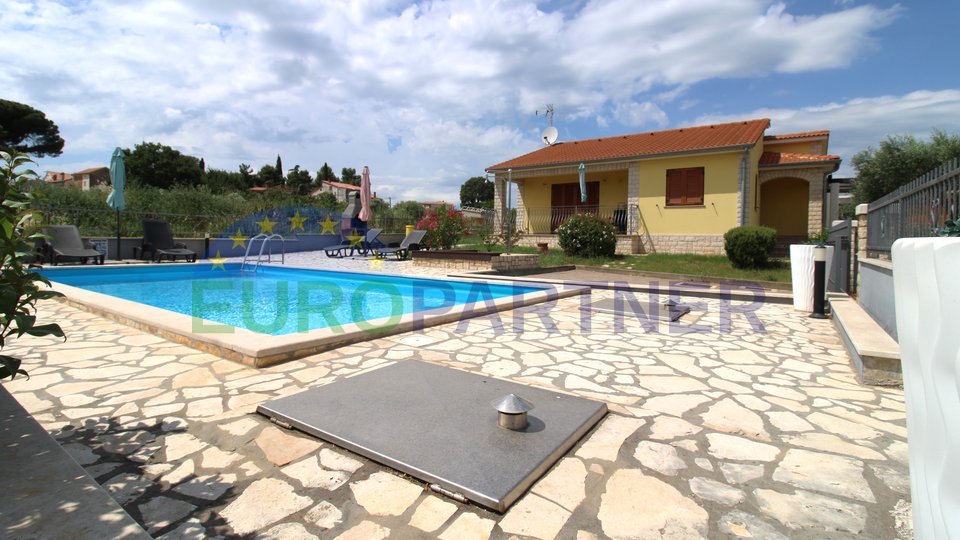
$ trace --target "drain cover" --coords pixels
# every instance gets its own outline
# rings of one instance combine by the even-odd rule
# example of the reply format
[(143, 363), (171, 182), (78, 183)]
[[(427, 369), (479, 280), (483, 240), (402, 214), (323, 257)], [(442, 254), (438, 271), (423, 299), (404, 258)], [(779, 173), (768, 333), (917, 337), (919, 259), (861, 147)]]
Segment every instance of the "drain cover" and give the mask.
[(627, 299), (623, 299), (618, 303), (614, 297), (600, 300), (589, 305), (588, 309), (593, 312), (612, 314), (623, 316), (629, 314), (641, 320), (655, 320), (669, 322), (675, 322), (683, 315), (691, 311), (689, 306), (669, 300), (661, 304), (655, 304), (652, 309), (648, 303), (638, 303), (635, 299), (633, 303)]
[[(259, 413), (437, 486), (455, 497), (459, 496), (499, 512), (504, 511), (606, 414), (606, 405), (595, 401), (416, 361), (407, 361), (265, 403), (258, 407)], [(498, 426), (498, 413), (489, 403), (511, 393), (533, 404), (526, 429), (515, 431)]]

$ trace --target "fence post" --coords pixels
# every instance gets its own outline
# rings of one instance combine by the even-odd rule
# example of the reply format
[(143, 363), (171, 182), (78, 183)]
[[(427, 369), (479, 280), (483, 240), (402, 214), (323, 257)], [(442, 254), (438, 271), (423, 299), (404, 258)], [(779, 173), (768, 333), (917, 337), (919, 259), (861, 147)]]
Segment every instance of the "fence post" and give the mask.
[(859, 293), (860, 287), (860, 283), (859, 260), (868, 258), (868, 252), (867, 248), (868, 242), (868, 216), (869, 204), (864, 203), (856, 206), (855, 211), (857, 224), (856, 233), (857, 244), (852, 250), (855, 254), (852, 265), (853, 276), (851, 280), (853, 285), (853, 290)]

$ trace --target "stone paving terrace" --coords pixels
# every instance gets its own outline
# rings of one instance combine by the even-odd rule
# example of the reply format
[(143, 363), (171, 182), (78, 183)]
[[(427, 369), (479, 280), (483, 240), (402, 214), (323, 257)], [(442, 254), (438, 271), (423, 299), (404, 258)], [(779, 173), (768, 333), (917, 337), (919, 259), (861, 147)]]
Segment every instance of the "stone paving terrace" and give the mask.
[[(785, 305), (765, 304), (755, 312), (763, 327), (760, 331), (740, 314), (725, 322), (719, 300), (683, 298), (700, 304), (677, 325), (646, 326), (634, 318), (582, 313), (577, 297), (509, 312), (374, 340), (258, 370), (212, 356), (54, 301), (40, 304), (39, 320), (60, 322), (69, 340), (23, 338), (7, 345), (32, 376), (3, 383), (72, 456), (153, 536), (165, 538), (568, 538), (910, 538), (906, 427), (902, 389), (859, 386), (831, 321), (813, 320)], [(418, 483), (376, 463), (294, 431), (282, 430), (254, 412), (259, 403), (388, 365), (408, 361), (423, 361), (606, 401), (612, 412), (503, 516), (435, 495)], [(329, 260), (309, 254), (293, 254), (287, 264), (370, 270), (363, 260)], [(387, 261), (384, 273), (438, 275), (405, 262)], [(596, 290), (592, 299), (612, 298), (613, 292)], [(409, 433), (429, 444), (431, 433)]]

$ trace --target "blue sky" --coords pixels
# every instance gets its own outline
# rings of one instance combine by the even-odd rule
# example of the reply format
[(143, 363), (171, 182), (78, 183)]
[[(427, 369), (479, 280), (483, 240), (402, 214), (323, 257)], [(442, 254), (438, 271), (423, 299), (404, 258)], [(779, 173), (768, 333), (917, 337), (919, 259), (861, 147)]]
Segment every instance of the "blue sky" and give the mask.
[(204, 159), (208, 166), (233, 170), (242, 162), (257, 168), (281, 156), (286, 167), (297, 165), (314, 172), (326, 161), (334, 168), (370, 166), (377, 194), (394, 200), (458, 200), (459, 185), (491, 165), (537, 148), (546, 120), (534, 113), (553, 103), (561, 141), (762, 117), (772, 118), (770, 133), (830, 129), (830, 150), (845, 159), (839, 175), (852, 175), (851, 156), (895, 133), (926, 137), (934, 127), (957, 133), (960, 122), (960, 84), (952, 26), (960, 17), (960, 2), (697, 0), (559, 0), (548, 2), (453, 0), (415, 3), (391, 0), (340, 2), (262, 2), (254, 0), (157, 0), (136, 4), (98, 0), (60, 2), (8, 0), (0, 15), (0, 52), (7, 61), (0, 73), (0, 97), (27, 103), (46, 112), (60, 127), (67, 144), (62, 157), (40, 159), (39, 169), (71, 171), (108, 163), (114, 146), (131, 147), (142, 141), (159, 142)]

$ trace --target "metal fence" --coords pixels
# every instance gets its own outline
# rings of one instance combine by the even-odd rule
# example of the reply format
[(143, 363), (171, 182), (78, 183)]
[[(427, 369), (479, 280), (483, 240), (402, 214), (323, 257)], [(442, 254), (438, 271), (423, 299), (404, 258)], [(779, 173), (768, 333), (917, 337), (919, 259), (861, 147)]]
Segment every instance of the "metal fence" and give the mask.
[(600, 218), (612, 224), (616, 230), (617, 234), (626, 234), (630, 228), (631, 221), (636, 219), (638, 213), (636, 205), (619, 204), (615, 205), (584, 205), (540, 207), (524, 207), (527, 232), (544, 233), (554, 233), (558, 227), (574, 215), (592, 215)]
[[(202, 238), (206, 234), (217, 236), (238, 219), (233, 216), (186, 214), (124, 211), (119, 213), (120, 221), (120, 235), (126, 237), (142, 236), (142, 221), (147, 220), (161, 220), (169, 222), (175, 236), (179, 238)], [(43, 206), (38, 207), (40, 214), (40, 225), (76, 225), (84, 237), (106, 236), (111, 237), (117, 235), (117, 213), (112, 210)]]
[[(120, 235), (124, 237), (138, 237), (142, 235), (142, 221), (147, 220), (160, 220), (169, 222), (176, 238), (228, 237), (237, 233), (250, 237), (261, 232), (261, 224), (265, 218), (274, 223), (273, 231), (287, 237), (297, 234), (321, 234), (327, 218), (336, 223), (338, 231), (342, 216), (342, 210), (305, 206), (290, 206), (265, 210), (243, 215), (188, 214), (132, 211), (126, 210), (120, 212)], [(39, 226), (72, 224), (77, 226), (84, 237), (114, 237), (117, 233), (117, 214), (114, 210), (41, 206)], [(389, 210), (375, 213), (368, 227), (373, 228), (382, 228), (384, 233), (403, 233), (408, 225), (416, 226), (420, 218), (405, 213), (393, 212)]]
[(960, 159), (954, 159), (929, 172), (889, 194), (869, 204), (867, 220), (867, 251), (889, 252), (894, 242), (899, 238), (932, 236), (935, 229), (942, 226), (948, 220), (958, 220), (960, 209)]

